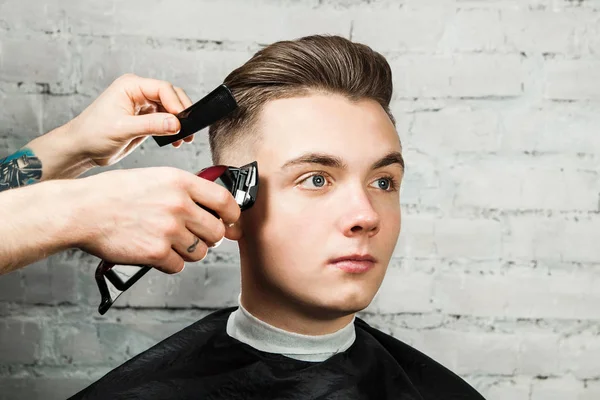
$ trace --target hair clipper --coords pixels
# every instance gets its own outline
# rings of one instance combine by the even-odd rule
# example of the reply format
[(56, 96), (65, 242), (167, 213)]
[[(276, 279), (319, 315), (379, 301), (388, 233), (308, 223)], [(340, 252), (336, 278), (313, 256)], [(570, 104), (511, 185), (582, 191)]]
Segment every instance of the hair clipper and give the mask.
[[(243, 212), (255, 203), (259, 183), (257, 162), (256, 161), (238, 168), (220, 165), (205, 168), (196, 174), (200, 177), (212, 181), (226, 188), (231, 192)], [(95, 277), (101, 296), (101, 302), (98, 308), (99, 314), (105, 314), (119, 296), (128, 289), (150, 270), (151, 266), (119, 265), (102, 260), (96, 269)], [(215, 212), (197, 203), (202, 208), (219, 218)]]

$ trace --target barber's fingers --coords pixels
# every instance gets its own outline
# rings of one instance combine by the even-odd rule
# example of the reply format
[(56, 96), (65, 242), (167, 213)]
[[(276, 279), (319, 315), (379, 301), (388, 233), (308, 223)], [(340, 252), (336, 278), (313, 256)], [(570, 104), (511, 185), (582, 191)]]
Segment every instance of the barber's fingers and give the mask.
[(159, 112), (142, 115), (122, 117), (116, 124), (116, 130), (126, 136), (129, 136), (131, 139), (142, 136), (153, 135), (163, 136), (175, 134), (181, 130), (181, 125), (179, 121), (175, 116), (168, 113), (161, 113)]
[(136, 79), (132, 79), (132, 84), (136, 86), (132, 89), (139, 89), (144, 97), (148, 100), (162, 105), (166, 111), (172, 114), (177, 114), (186, 108), (177, 92), (171, 83), (164, 81), (147, 78), (136, 77)]
[(173, 87), (185, 109), (189, 107), (193, 104), (191, 100), (187, 95), (183, 89), (179, 87)]
[[(186, 109), (192, 105), (193, 104), (191, 100), (187, 95), (183, 89), (179, 87), (175, 87), (174, 89), (178, 96), (181, 102)], [(190, 135), (183, 139), (175, 142), (172, 145), (176, 148), (180, 147), (183, 142), (190, 143), (194, 140), (194, 135)]]
[(190, 217), (186, 224), (187, 229), (201, 240), (207, 247), (212, 247), (221, 241), (225, 235), (226, 231), (224, 223), (211, 214), (194, 203), (190, 213)]
[(180, 255), (182, 259), (188, 262), (195, 262), (200, 261), (205, 258), (208, 252), (208, 245), (199, 237), (187, 230), (186, 229), (184, 234), (178, 236), (175, 240), (176, 241), (173, 245), (173, 249)]
[(184, 260), (174, 249), (170, 249), (167, 253), (156, 259), (156, 261), (152, 263), (152, 267), (161, 271), (165, 273), (172, 274), (181, 272), (185, 266)]
[[(239, 219), (241, 212), (240, 208), (233, 196), (227, 189), (209, 180), (204, 179), (189, 173), (189, 179), (186, 180), (185, 187), (186, 190), (194, 202), (198, 203), (207, 208), (214, 211), (221, 218), (223, 223), (228, 224), (234, 223)], [(199, 207), (196, 213), (202, 211), (202, 215), (198, 215), (191, 220), (196, 221), (201, 220), (203, 214), (211, 214)]]

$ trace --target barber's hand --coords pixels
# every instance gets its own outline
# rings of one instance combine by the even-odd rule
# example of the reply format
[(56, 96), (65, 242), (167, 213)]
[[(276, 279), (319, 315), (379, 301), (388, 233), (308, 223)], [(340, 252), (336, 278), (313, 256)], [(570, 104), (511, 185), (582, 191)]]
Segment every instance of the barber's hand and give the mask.
[[(35, 139), (27, 145), (41, 161), (43, 170), (42, 180), (75, 178), (92, 167), (113, 165), (129, 154), (151, 135), (174, 135), (181, 129), (179, 121), (174, 115), (193, 104), (181, 88), (173, 87), (169, 82), (138, 77), (129, 73), (117, 79), (89, 106), (78, 116), (64, 125)], [(173, 143), (174, 147), (179, 147), (183, 141), (190, 142), (194, 139), (192, 135), (182, 140)]]
[[(179, 121), (173, 114), (177, 114), (193, 104), (181, 88), (174, 87), (169, 82), (139, 77), (129, 74), (117, 79), (86, 109), (69, 124), (73, 144), (96, 166), (106, 166), (114, 164), (129, 154), (150, 135), (172, 135), (178, 133), (181, 127)], [(177, 148), (181, 145), (182, 139), (172, 144)], [(193, 139), (193, 135), (183, 140), (190, 143)]]
[[(81, 207), (81, 214), (77, 217), (81, 224), (81, 239), (75, 246), (89, 253), (113, 263), (125, 265), (149, 265), (169, 274), (183, 270), (184, 261), (198, 261), (205, 257), (209, 248), (220, 242), (229, 230), (237, 228), (228, 226), (238, 221), (241, 211), (231, 193), (218, 184), (182, 170), (167, 167), (110, 171), (71, 182), (74, 196)], [(201, 208), (197, 203), (213, 210), (220, 216), (220, 220)]]

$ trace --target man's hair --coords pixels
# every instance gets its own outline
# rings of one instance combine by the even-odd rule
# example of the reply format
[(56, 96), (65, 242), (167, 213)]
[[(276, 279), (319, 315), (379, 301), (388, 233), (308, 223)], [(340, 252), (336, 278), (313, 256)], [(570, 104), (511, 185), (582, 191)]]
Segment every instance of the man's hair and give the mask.
[(307, 95), (313, 92), (318, 92), (342, 95), (352, 101), (367, 99), (376, 100), (387, 113), (394, 124), (394, 119), (389, 108), (393, 89), (391, 68), (384, 57), (367, 46), (338, 36), (314, 35), (291, 41), (282, 41), (274, 43), (259, 51), (243, 65), (229, 74), (224, 82), (231, 91), (237, 102), (239, 107), (224, 119), (212, 125), (209, 130), (209, 139), (213, 162), (219, 163), (224, 149), (234, 146), (239, 139), (253, 129), (263, 104), (271, 100)]

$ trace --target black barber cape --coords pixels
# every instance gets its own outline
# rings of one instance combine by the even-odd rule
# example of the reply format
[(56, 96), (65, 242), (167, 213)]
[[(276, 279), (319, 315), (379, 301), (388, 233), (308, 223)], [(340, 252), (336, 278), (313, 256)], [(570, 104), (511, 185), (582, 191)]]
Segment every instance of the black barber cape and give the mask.
[(226, 322), (234, 307), (217, 311), (159, 343), (110, 372), (98, 381), (74, 396), (70, 399), (155, 399), (252, 400), (275, 399), (298, 400), (312, 399), (345, 400), (363, 399), (434, 400), (480, 400), (485, 399), (458, 376), (415, 349), (375, 329), (359, 318), (355, 318), (356, 340), (346, 351), (337, 354), (322, 362), (309, 362), (292, 359), (282, 355), (262, 352), (231, 337), (226, 332)]

